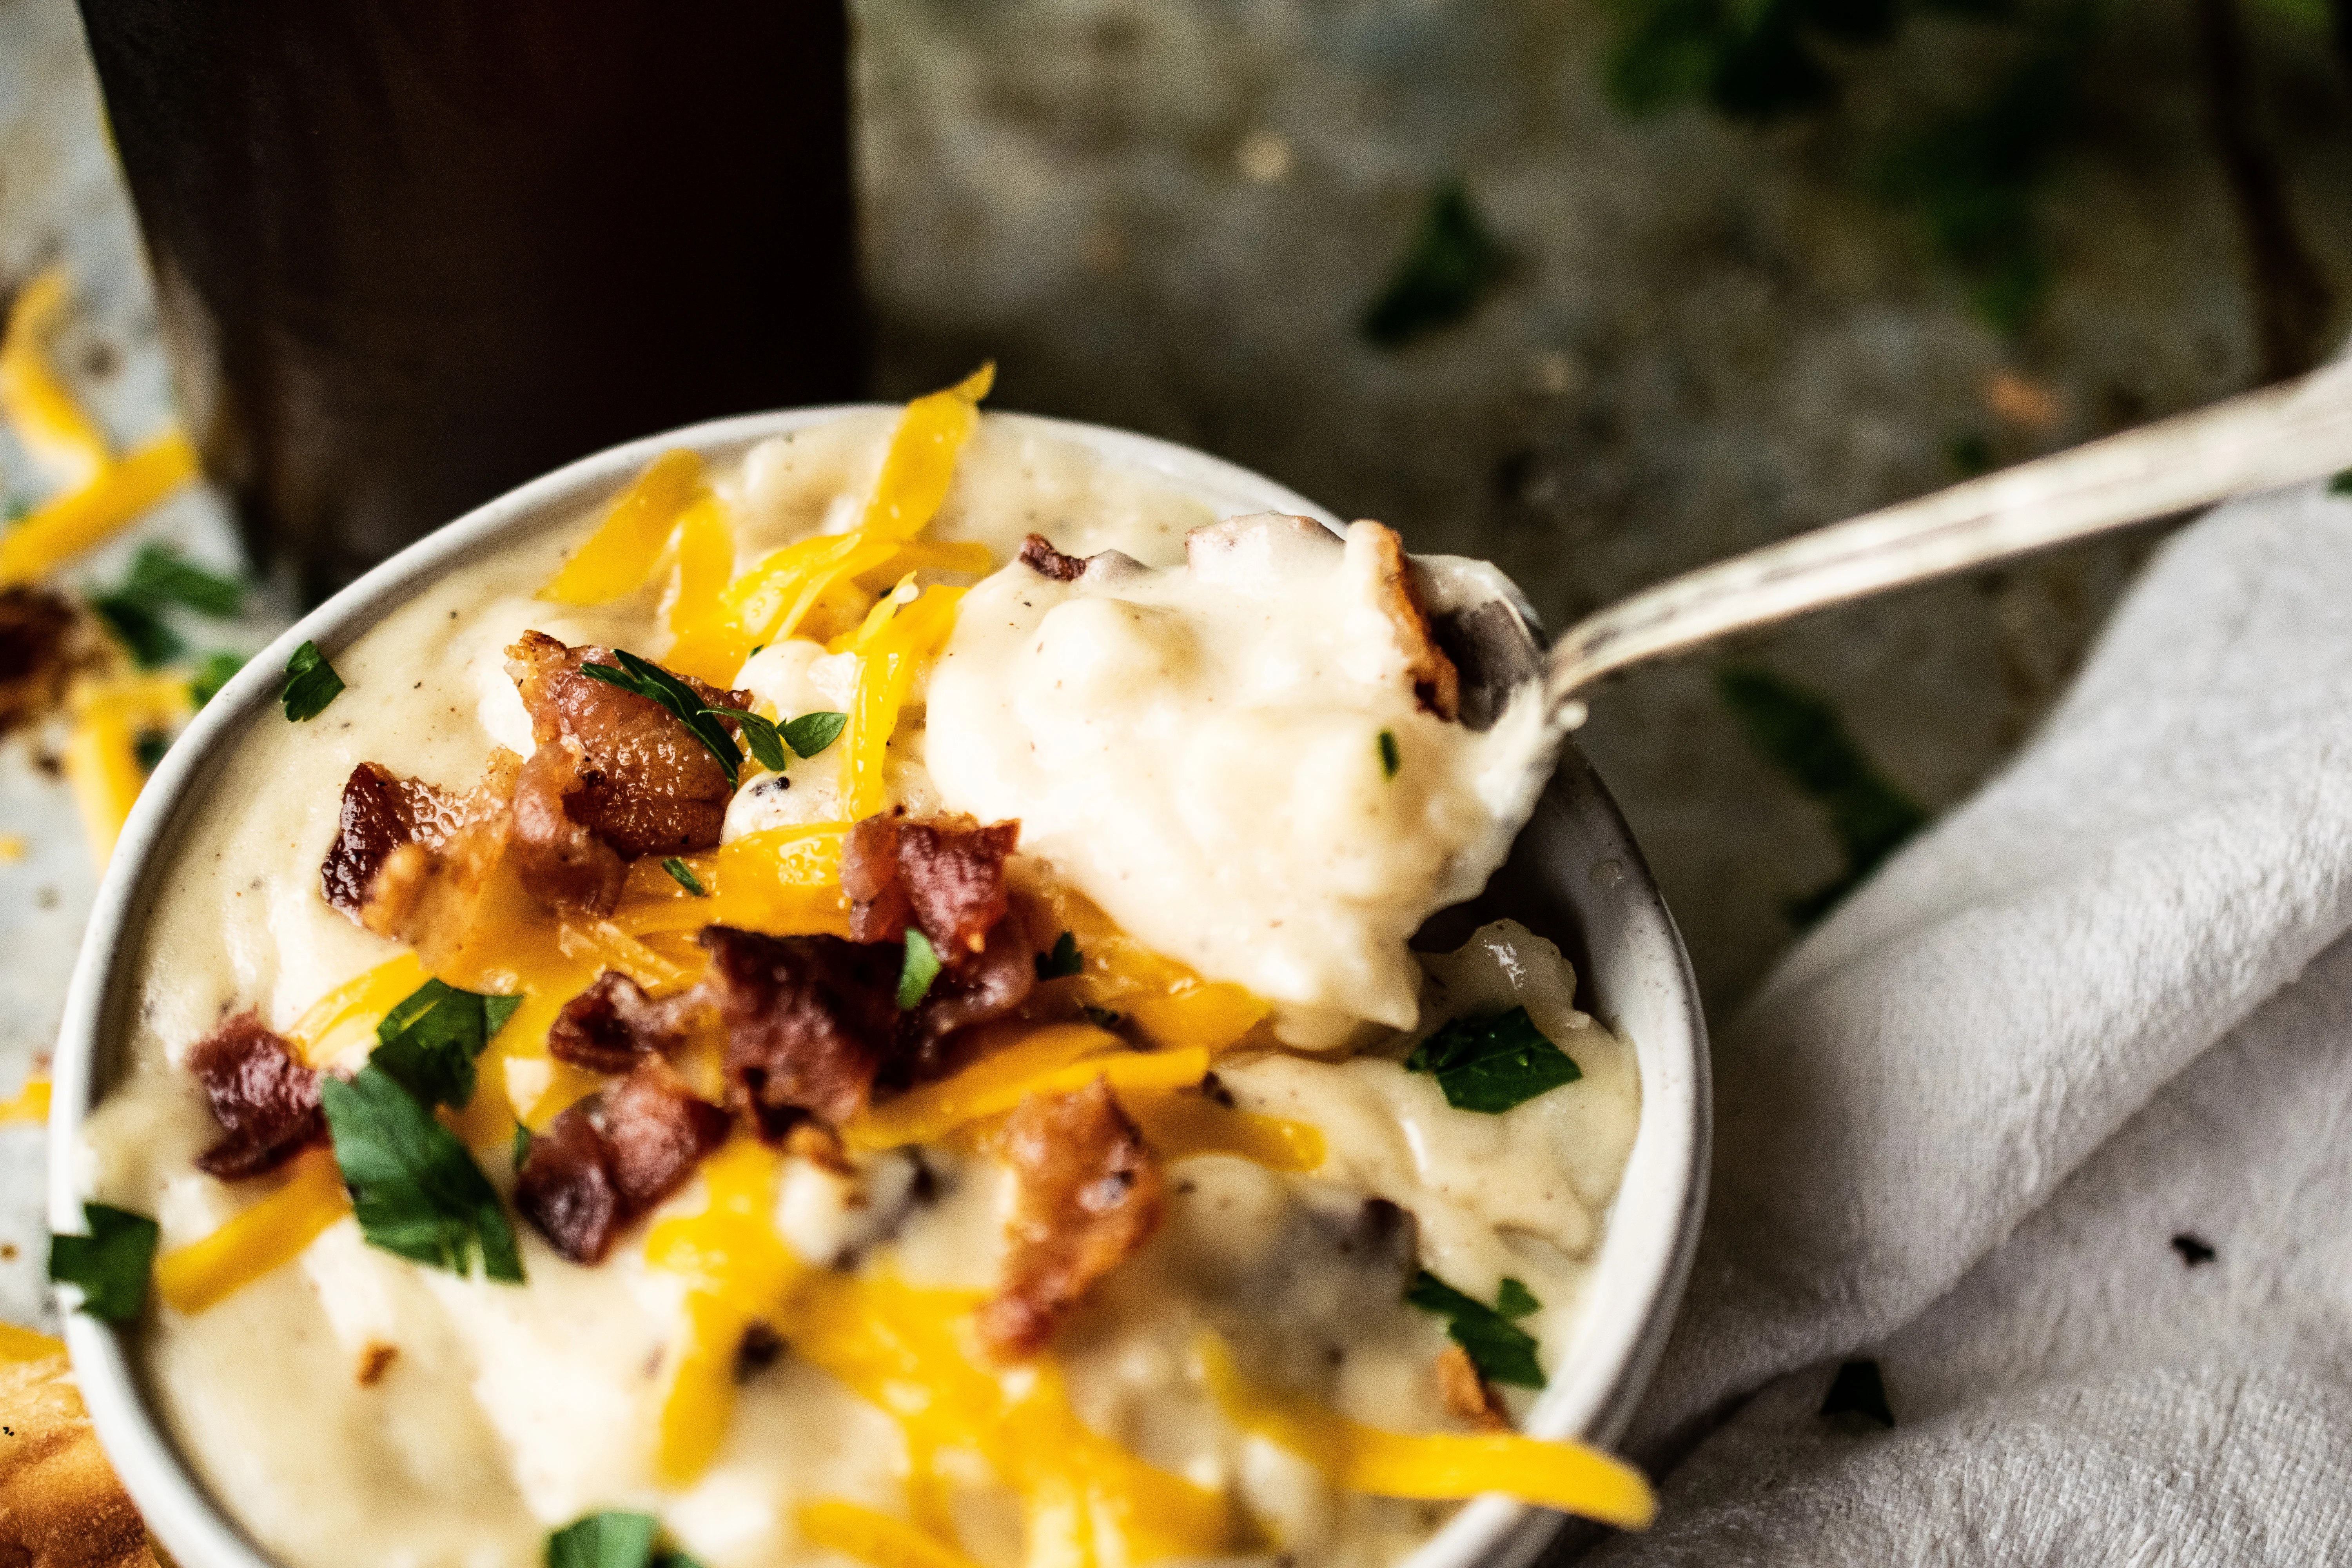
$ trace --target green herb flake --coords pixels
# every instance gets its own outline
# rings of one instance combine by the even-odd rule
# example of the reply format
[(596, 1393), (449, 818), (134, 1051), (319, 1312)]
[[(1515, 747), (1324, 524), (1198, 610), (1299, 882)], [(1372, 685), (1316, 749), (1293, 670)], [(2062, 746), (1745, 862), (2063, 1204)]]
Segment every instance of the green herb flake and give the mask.
[(323, 1075), (319, 1082), (335, 1154), (364, 1237), (370, 1244), (425, 1265), (466, 1275), (478, 1258), (483, 1274), (490, 1279), (520, 1283), (523, 1275), (512, 1229), (495, 1191), (461, 1142), (397, 1080), (372, 1063), (349, 1080)]
[(208, 655), (199, 662), (190, 681), (190, 694), (193, 707), (200, 709), (209, 702), (247, 663), (245, 656), (230, 652), (219, 651)]
[(81, 1310), (104, 1321), (121, 1322), (136, 1320), (142, 1312), (160, 1229), (152, 1219), (105, 1205), (91, 1203), (82, 1208), (88, 1234), (52, 1236), (47, 1273), (52, 1281), (79, 1286), (84, 1297)]
[(1421, 1043), (1404, 1063), (1407, 1071), (1433, 1075), (1448, 1103), (1457, 1109), (1491, 1114), (1499, 1113), (1552, 1089), (1578, 1080), (1582, 1075), (1580, 1067), (1536, 1026), (1523, 1005), (1496, 1016), (1454, 1020)]
[(168, 547), (151, 543), (142, 550), (117, 596), (134, 598), (153, 606), (168, 603), (180, 605), (216, 618), (232, 618), (243, 613), (246, 591), (241, 584), (194, 566)]
[(1540, 1390), (1546, 1382), (1537, 1353), (1538, 1342), (1511, 1320), (1533, 1314), (1540, 1305), (1521, 1281), (1507, 1279), (1502, 1282), (1496, 1307), (1489, 1307), (1447, 1284), (1427, 1270), (1420, 1271), (1407, 1290), (1407, 1303), (1446, 1319), (1448, 1336), (1466, 1352), (1482, 1377), (1491, 1383)]
[(908, 1011), (919, 1005), (929, 991), (942, 965), (936, 951), (924, 932), (910, 925), (905, 932), (905, 956), (896, 996), (898, 1010)]
[(2352, 468), (2336, 473), (2331, 479), (2328, 486), (2329, 493), (2336, 495), (2352, 496)]
[(1392, 731), (1383, 729), (1378, 735), (1378, 751), (1385, 779), (1394, 779), (1401, 769), (1401, 755), (1398, 742)]
[(152, 668), (171, 663), (186, 651), (186, 642), (162, 619), (152, 604), (127, 595), (114, 595), (94, 599), (91, 605), (98, 617), (140, 668)]
[(134, 755), (142, 773), (151, 773), (159, 766), (171, 743), (171, 736), (163, 730), (147, 730), (140, 732), (134, 740)]
[(782, 738), (795, 754), (804, 759), (819, 754), (834, 743), (846, 727), (847, 714), (838, 711), (815, 711), (800, 715), (782, 727)]
[(1066, 930), (1058, 935), (1049, 952), (1035, 955), (1034, 962), (1036, 978), (1041, 982), (1080, 975), (1083, 971), (1083, 957), (1072, 931)]
[(1879, 1367), (1874, 1361), (1864, 1359), (1843, 1362), (1830, 1385), (1819, 1412), (1823, 1418), (1855, 1415), (1883, 1427), (1892, 1428), (1895, 1423)]
[(767, 771), (780, 773), (785, 771), (789, 760), (776, 725), (760, 716), (750, 713), (737, 713), (746, 745), (752, 754)]
[(677, 884), (692, 896), (698, 898), (708, 896), (706, 888), (685, 860), (677, 857), (668, 857), (662, 861), (663, 868)]
[(1465, 319), (1506, 272), (1506, 254), (1476, 211), (1463, 182), (1452, 179), (1433, 190), (1419, 230), (1386, 286), (1366, 309), (1360, 326), (1364, 336), (1377, 346), (1393, 349)]
[(388, 1013), (377, 1026), (379, 1043), (369, 1061), (427, 1107), (439, 1103), (460, 1110), (472, 1100), (476, 1085), (476, 1059), (520, 1005), (520, 997), (479, 994), (452, 987), (437, 980), (430, 980)]
[(511, 1139), (511, 1163), (514, 1170), (519, 1173), (528, 1160), (532, 1142), (532, 1135), (527, 1125), (518, 1121), (515, 1125)]
[(650, 1568), (659, 1526), (649, 1515), (620, 1512), (604, 1512), (588, 1516), (549, 1536), (545, 1552), (546, 1568)]
[(281, 700), (287, 719), (299, 722), (316, 718), (345, 688), (345, 684), (313, 641), (306, 641), (297, 648), (287, 663), (287, 679)]
[(1823, 808), (1846, 861), (1844, 872), (1820, 888), (1784, 901), (1786, 918), (1801, 929), (1815, 922), (1927, 822), (1927, 814), (1885, 779), (1847, 730), (1832, 703), (1761, 668), (1735, 665), (1717, 675), (1718, 693), (1746, 732), (1750, 747), (1795, 787)]
[(696, 692), (676, 676), (637, 655), (617, 648), (613, 651), (620, 668), (590, 663), (580, 666), (582, 674), (657, 703), (680, 721), (721, 764), (730, 791), (738, 785), (742, 752), (721, 721), (722, 716), (740, 721), (744, 716), (732, 710), (714, 710), (706, 706)]

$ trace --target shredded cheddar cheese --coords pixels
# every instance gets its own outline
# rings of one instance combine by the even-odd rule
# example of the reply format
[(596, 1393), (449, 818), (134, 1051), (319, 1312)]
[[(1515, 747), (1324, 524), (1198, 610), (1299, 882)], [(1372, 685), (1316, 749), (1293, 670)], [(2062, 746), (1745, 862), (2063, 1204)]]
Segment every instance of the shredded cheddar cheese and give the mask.
[(102, 541), (196, 474), (196, 456), (184, 434), (175, 428), (105, 468), (86, 484), (40, 506), (0, 539), (0, 588), (31, 581), (73, 555)]
[(64, 754), (64, 770), (80, 813), (95, 865), (102, 871), (146, 778), (135, 748), (142, 731), (166, 729), (186, 716), (191, 701), (184, 677), (148, 675), (85, 681), (77, 687), (69, 705), (73, 719)]
[(735, 549), (732, 531), (724, 507), (717, 497), (707, 492), (698, 497), (679, 519), (677, 534), (678, 585), (667, 615), (672, 632), (678, 633), (713, 614), (732, 573)]
[(1234, 1153), (1273, 1170), (1305, 1173), (1320, 1168), (1328, 1155), (1324, 1133), (1312, 1123), (1240, 1111), (1197, 1095), (1125, 1089), (1117, 1095), (1123, 1108), (1135, 1121), (1155, 1152), (1165, 1162), (1202, 1153)]
[(605, 603), (642, 586), (662, 555), (678, 521), (695, 498), (702, 475), (701, 458), (689, 450), (675, 449), (661, 454), (614, 502), (602, 523), (541, 592), (541, 597), (565, 605), (588, 605)]
[(428, 978), (422, 963), (413, 952), (404, 952), (334, 988), (315, 1001), (284, 1034), (304, 1064), (316, 1068), (332, 1061)]
[(1294, 1394), (1253, 1386), (1241, 1376), (1223, 1342), (1205, 1335), (1197, 1349), (1206, 1382), (1227, 1417), (1238, 1426), (1306, 1459), (1342, 1489), (1391, 1497), (1432, 1500), (1457, 1500), (1493, 1491), (1630, 1530), (1644, 1530), (1655, 1516), (1655, 1497), (1639, 1470), (1578, 1442), (1539, 1440), (1508, 1433), (1408, 1436), (1362, 1426)]
[(45, 1122), (49, 1115), (52, 1098), (52, 1083), (45, 1072), (36, 1071), (27, 1076), (16, 1095), (9, 1100), (0, 1102), (0, 1122)]
[(53, 265), (35, 276), (17, 294), (0, 341), (0, 412), (34, 463), (59, 488), (70, 489), (89, 483), (109, 463), (110, 452), (100, 432), (58, 380), (43, 346), (69, 303), (70, 288), (62, 268)]
[(934, 585), (901, 605), (886, 599), (896, 610), (886, 619), (862, 628), (853, 647), (861, 659), (843, 745), (847, 746), (848, 770), (845, 815), (855, 821), (879, 812), (886, 803), (887, 750), (918, 668), (936, 655), (951, 630), (963, 589)]
[(1199, 1047), (1171, 1051), (1135, 1052), (1116, 1036), (1084, 1024), (1048, 1026), (987, 1055), (951, 1077), (916, 1088), (860, 1115), (843, 1129), (843, 1136), (854, 1148), (884, 1149), (939, 1142), (971, 1123), (1012, 1110), (1029, 1094), (1066, 1092), (1104, 1078), (1119, 1095), (1188, 1088), (1199, 1084), (1208, 1072), (1210, 1054)]
[(49, 1359), (65, 1354), (65, 1347), (61, 1342), (51, 1337), (9, 1324), (0, 1323), (0, 1363), (19, 1363)]
[(984, 546), (915, 542), (944, 500), (958, 458), (977, 423), (979, 403), (992, 384), (992, 364), (956, 386), (913, 400), (903, 411), (858, 527), (845, 533), (803, 539), (771, 552), (705, 604), (688, 609), (683, 589), (671, 623), (678, 637), (664, 661), (672, 670), (730, 686), (753, 648), (795, 635), (811, 614), (846, 584), (885, 574), (896, 576), (924, 568), (984, 573), (991, 563)]
[(910, 1522), (846, 1500), (824, 1500), (802, 1506), (794, 1519), (802, 1537), (814, 1544), (827, 1547), (877, 1568), (977, 1568), (972, 1560), (932, 1533)]
[(284, 1185), (200, 1241), (161, 1256), (154, 1266), (153, 1279), (161, 1300), (183, 1313), (199, 1313), (299, 1256), (321, 1233), (352, 1209), (340, 1172), (330, 1151), (315, 1150), (299, 1156)]

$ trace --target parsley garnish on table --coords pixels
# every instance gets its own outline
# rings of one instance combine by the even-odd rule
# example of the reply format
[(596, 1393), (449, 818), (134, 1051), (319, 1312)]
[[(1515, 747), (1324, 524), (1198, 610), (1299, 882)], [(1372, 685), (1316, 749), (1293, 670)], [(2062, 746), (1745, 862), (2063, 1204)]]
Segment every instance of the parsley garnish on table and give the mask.
[(475, 1060), (520, 1005), (520, 997), (480, 994), (454, 988), (437, 980), (431, 980), (393, 1009), (376, 1027), (380, 1045), (371, 1055), (370, 1064), (391, 1077), (427, 1108), (437, 1103), (460, 1110), (473, 1099), (476, 1083)]
[(1496, 1016), (1453, 1020), (1420, 1044), (1404, 1063), (1407, 1071), (1433, 1075), (1448, 1103), (1458, 1110), (1498, 1114), (1548, 1091), (1581, 1079), (1580, 1068), (1535, 1026), (1523, 1005)]
[(1540, 1390), (1546, 1381), (1537, 1356), (1538, 1342), (1514, 1321), (1534, 1314), (1541, 1305), (1524, 1284), (1513, 1278), (1502, 1280), (1496, 1306), (1490, 1307), (1444, 1283), (1428, 1270), (1421, 1270), (1408, 1289), (1405, 1299), (1411, 1305), (1447, 1319), (1447, 1334), (1466, 1352), (1482, 1378), (1492, 1383)]
[(499, 1196), (462, 1142), (391, 1074), (371, 1064), (348, 1081), (326, 1075), (319, 1082), (336, 1157), (364, 1237), (372, 1245), (425, 1264), (464, 1275), (478, 1258), (488, 1279), (520, 1283), (523, 1277), (514, 1235)]
[(604, 1512), (585, 1517), (549, 1536), (545, 1552), (546, 1568), (699, 1568), (693, 1559), (675, 1550), (656, 1551), (658, 1523), (652, 1516), (623, 1512)]
[(185, 641), (162, 618), (166, 606), (178, 605), (214, 617), (229, 618), (242, 614), (246, 591), (240, 584), (192, 565), (169, 548), (151, 543), (142, 549), (121, 586), (91, 601), (92, 607), (143, 668), (169, 663), (186, 650)]
[(47, 1269), (51, 1281), (77, 1284), (84, 1293), (82, 1310), (94, 1317), (111, 1321), (135, 1321), (142, 1311), (160, 1231), (154, 1220), (105, 1205), (89, 1203), (82, 1209), (89, 1234), (52, 1236)]
[(288, 720), (305, 722), (320, 714), (345, 688), (345, 684), (313, 641), (306, 641), (296, 649), (287, 664), (287, 680), (280, 698)]

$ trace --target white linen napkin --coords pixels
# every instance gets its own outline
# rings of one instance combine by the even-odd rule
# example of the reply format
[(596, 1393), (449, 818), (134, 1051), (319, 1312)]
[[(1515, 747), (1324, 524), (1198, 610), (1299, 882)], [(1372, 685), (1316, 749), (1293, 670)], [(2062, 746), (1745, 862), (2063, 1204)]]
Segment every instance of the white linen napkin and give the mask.
[[(1590, 1560), (1606, 1564), (1910, 1562), (2202, 1563), (2352, 1562), (2352, 498), (2319, 484), (2231, 503), (2171, 539), (2119, 609), (2068, 697), (2006, 772), (1896, 858), (1793, 952), (1717, 1051), (1718, 1132), (1710, 1212), (1685, 1312), (1631, 1443), (1664, 1466), (1662, 1521), (1647, 1536), (1613, 1539)], [(1842, 1362), (1875, 1359), (1895, 1424), (1819, 1413)]]

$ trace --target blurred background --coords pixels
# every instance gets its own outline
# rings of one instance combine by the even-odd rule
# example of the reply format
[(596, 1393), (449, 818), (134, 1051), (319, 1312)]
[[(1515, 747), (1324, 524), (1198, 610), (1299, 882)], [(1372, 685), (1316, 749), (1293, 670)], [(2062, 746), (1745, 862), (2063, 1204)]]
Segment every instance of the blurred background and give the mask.
[[(854, 158), (873, 394), (903, 398), (998, 361), (997, 406), (1124, 425), (1234, 458), (1349, 514), (1396, 524), (1415, 550), (1490, 556), (1518, 578), (1554, 628), (1619, 595), (1721, 555), (2294, 373), (2328, 353), (2352, 320), (2352, 5), (2342, 0), (864, 0), (851, 6)], [(2160, 528), (1838, 614), (1715, 658), (1643, 672), (1602, 694), (1582, 741), (1630, 816), (1681, 923), (1718, 1028), (1787, 945), (1892, 848), (2001, 765), (2053, 701)], [(126, 447), (171, 419), (173, 393), (145, 268), (72, 0), (0, 0), (0, 291), (61, 264), (77, 302), (51, 344), (59, 376)], [(12, 1060), (43, 1047), (89, 892), (79, 845), (34, 838), (1, 866)], [(225, 573), (237, 558), (218, 500), (189, 489), (68, 574), (101, 590), (158, 536)], [(747, 177), (728, 205), (672, 215), (683, 244), (724, 250), (731, 228), (794, 194)], [(0, 789), (55, 790), (37, 735), (0, 753)], [(0, 437), (0, 499), (19, 515), (40, 497), (27, 454)], [(224, 648), (250, 648), (286, 606), (261, 600), (206, 633)]]

